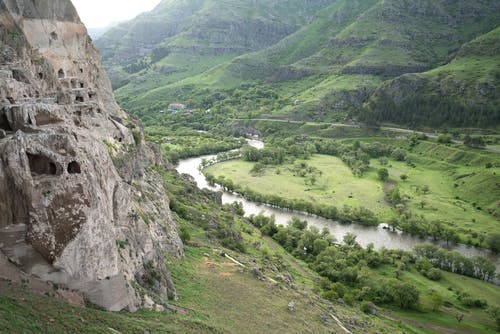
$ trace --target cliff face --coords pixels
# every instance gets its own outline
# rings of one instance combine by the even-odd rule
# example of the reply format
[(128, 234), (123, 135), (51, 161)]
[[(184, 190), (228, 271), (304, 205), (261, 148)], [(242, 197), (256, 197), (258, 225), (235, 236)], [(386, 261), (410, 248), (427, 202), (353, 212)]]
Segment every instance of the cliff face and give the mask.
[(12, 262), (33, 277), (80, 291), (93, 302), (110, 310), (135, 309), (141, 306), (142, 299), (132, 286), (135, 281), (163, 296), (176, 295), (162, 257), (167, 253), (179, 257), (184, 251), (169, 209), (169, 203), (153, 166), (163, 162), (145, 143), (139, 124), (116, 105), (108, 77), (101, 68), (99, 57), (70, 0), (0, 0), (0, 251)]

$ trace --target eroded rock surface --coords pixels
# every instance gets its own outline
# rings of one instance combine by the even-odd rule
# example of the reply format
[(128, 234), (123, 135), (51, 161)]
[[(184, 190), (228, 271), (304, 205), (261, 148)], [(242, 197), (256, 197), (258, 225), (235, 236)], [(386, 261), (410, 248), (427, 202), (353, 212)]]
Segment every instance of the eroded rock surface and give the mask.
[(162, 160), (145, 144), (140, 125), (116, 105), (108, 77), (101, 68), (99, 56), (70, 0), (0, 0), (0, 249), (18, 268), (39, 279), (56, 283), (81, 292), (93, 302), (110, 310), (137, 309), (143, 303), (132, 282), (151, 282), (147, 275), (154, 276), (154, 283), (147, 287), (166, 297), (176, 294), (164, 262), (164, 255), (182, 256), (183, 248), (169, 210), (169, 203), (153, 166), (162, 164)]

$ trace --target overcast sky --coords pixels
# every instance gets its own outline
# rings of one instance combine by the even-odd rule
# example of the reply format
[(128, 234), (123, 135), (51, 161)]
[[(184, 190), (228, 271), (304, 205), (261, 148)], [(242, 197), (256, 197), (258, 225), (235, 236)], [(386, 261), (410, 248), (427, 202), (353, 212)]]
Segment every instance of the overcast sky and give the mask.
[(72, 1), (78, 12), (83, 23), (89, 28), (96, 28), (105, 27), (114, 22), (132, 19), (139, 14), (143, 12), (149, 11), (155, 7), (162, 0), (72, 0)]

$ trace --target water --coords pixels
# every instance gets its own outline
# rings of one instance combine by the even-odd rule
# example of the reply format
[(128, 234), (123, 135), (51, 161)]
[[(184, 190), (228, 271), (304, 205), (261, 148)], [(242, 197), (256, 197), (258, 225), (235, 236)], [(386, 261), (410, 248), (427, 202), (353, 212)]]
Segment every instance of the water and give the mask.
[[(212, 159), (216, 155), (208, 155), (181, 160), (176, 168), (179, 173), (183, 173), (191, 175), (196, 182), (199, 188), (206, 188), (216, 191), (223, 191), (222, 202), (225, 203), (241, 202), (247, 216), (262, 212), (267, 215), (275, 215), (277, 224), (287, 225), (287, 223), (294, 215), (308, 222), (309, 226), (317, 226), (320, 230), (326, 227), (340, 242), (346, 233), (356, 234), (358, 243), (364, 247), (373, 242), (376, 249), (380, 248), (410, 250), (415, 246), (424, 242), (432, 242), (444, 248), (451, 250), (456, 250), (466, 257), (483, 256), (488, 258), (495, 263), (498, 272), (500, 268), (500, 257), (487, 250), (468, 246), (460, 244), (456, 244), (447, 246), (445, 242), (435, 242), (426, 238), (420, 238), (399, 232), (394, 232), (384, 229), (385, 224), (377, 227), (370, 227), (353, 224), (346, 225), (338, 223), (332, 220), (303, 213), (291, 211), (249, 201), (239, 195), (224, 191), (219, 185), (210, 186), (204, 176), (199, 169), (199, 167), (203, 159)], [(248, 140), (249, 144), (257, 148), (263, 148), (265, 144), (261, 141), (255, 140)]]

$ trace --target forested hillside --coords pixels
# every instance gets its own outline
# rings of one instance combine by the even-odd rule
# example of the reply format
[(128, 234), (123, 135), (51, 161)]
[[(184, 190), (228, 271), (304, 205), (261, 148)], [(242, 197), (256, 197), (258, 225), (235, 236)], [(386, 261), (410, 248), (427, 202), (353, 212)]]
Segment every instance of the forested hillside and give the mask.
[[(240, 117), (282, 117), (300, 120), (326, 120), (343, 121), (352, 117), (372, 122), (394, 122), (407, 125), (454, 126), (490, 126), (498, 124), (499, 78), (498, 26), (500, 22), (500, 2), (492, 0), (470, 1), (329, 0), (243, 1), (230, 2), (206, 0), (188, 1), (165, 0), (155, 9), (113, 29), (97, 41), (105, 63), (112, 77), (119, 101), (126, 109), (143, 116), (162, 109), (170, 102), (183, 102), (191, 108), (212, 109)], [(430, 116), (430, 112), (439, 113), (439, 117)]]
[[(391, 121), (397, 123), (410, 125), (421, 124), (432, 126), (444, 125), (463, 127), (470, 125), (475, 125), (481, 127), (487, 127), (492, 124), (500, 124), (500, 92), (498, 88), (500, 80), (500, 27), (482, 36), (464, 45), (450, 63), (427, 72), (419, 74), (407, 74), (383, 84), (370, 99), (365, 112), (362, 118), (368, 121)], [(434, 112), (439, 109), (439, 113)]]

